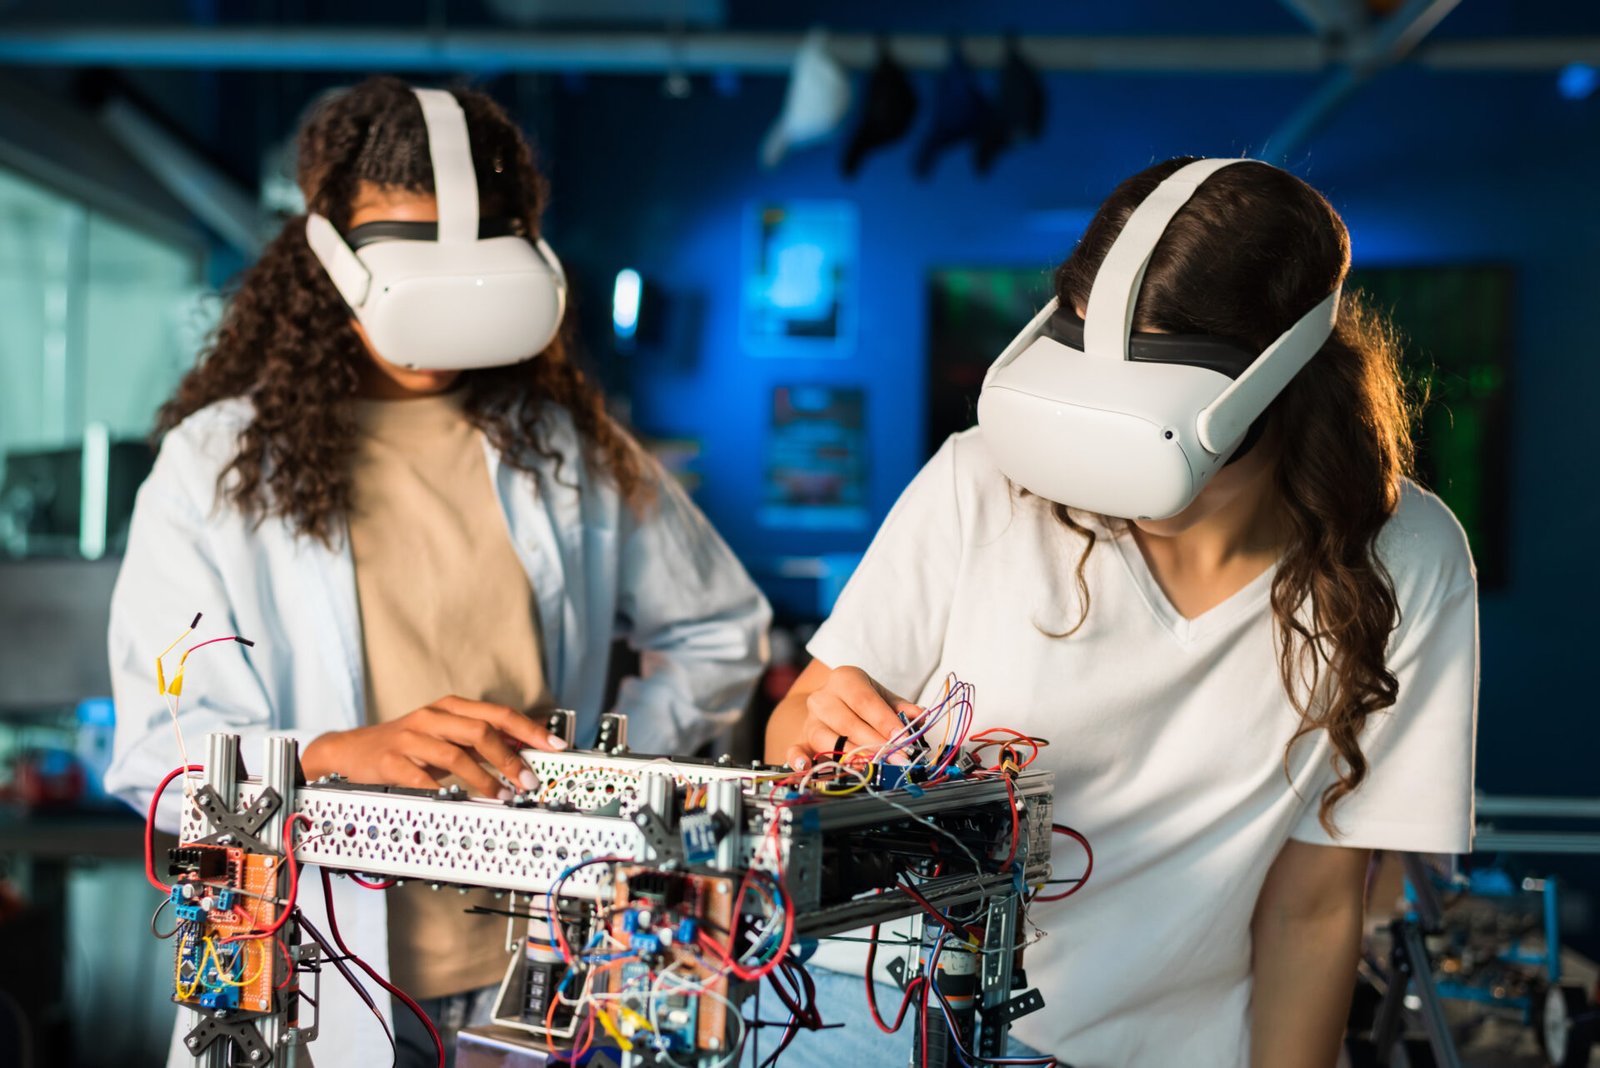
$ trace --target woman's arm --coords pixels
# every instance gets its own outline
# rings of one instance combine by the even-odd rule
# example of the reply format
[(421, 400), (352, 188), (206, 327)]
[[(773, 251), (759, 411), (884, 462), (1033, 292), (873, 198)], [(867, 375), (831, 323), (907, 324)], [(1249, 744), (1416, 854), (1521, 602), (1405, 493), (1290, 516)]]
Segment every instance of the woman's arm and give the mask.
[(1370, 851), (1289, 840), (1274, 861), (1258, 897), (1252, 921), (1252, 951), (1251, 1064), (1260, 1068), (1329, 1068), (1336, 1063), (1352, 996), (1363, 923), (1363, 892)]

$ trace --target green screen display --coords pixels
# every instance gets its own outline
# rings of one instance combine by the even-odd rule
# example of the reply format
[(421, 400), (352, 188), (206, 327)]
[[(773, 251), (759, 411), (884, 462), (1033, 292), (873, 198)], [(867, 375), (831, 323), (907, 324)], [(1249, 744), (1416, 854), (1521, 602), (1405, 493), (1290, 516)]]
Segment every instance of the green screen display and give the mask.
[[(1417, 478), (1447, 502), (1466, 529), (1484, 589), (1506, 581), (1509, 420), (1513, 280), (1511, 269), (1493, 264), (1370, 268), (1353, 271), (1347, 287), (1358, 288), (1399, 327), (1404, 372), (1417, 391), (1431, 398), (1416, 424)], [(977, 393), (989, 363), (1051, 295), (1050, 273), (1036, 268), (959, 268), (935, 271), (930, 278), (930, 298), (927, 451), (930, 456), (947, 436), (974, 424)]]

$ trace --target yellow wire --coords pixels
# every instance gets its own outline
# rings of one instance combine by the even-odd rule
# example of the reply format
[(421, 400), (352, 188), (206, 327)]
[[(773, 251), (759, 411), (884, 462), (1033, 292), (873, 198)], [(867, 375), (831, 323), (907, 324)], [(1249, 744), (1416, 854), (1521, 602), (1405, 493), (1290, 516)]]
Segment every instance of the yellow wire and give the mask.
[[(218, 965), (217, 970), (220, 981), (227, 985), (238, 987), (246, 987), (253, 983), (260, 978), (264, 966), (265, 954), (258, 956), (257, 967), (254, 975), (238, 980), (234, 980), (223, 974), (220, 961), (213, 951), (213, 961)], [(208, 937), (208, 945), (214, 952), (214, 945)], [(262, 949), (267, 949), (265, 940), (261, 940)], [(236, 943), (243, 947), (247, 947), (250, 943)], [(240, 952), (246, 952), (246, 948), (241, 948)]]

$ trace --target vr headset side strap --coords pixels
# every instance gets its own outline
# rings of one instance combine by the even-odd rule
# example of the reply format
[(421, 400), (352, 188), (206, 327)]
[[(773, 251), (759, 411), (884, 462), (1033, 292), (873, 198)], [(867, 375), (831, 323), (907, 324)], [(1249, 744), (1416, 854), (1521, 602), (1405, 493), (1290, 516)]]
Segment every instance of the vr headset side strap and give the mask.
[(340, 295), (352, 310), (358, 310), (365, 303), (371, 284), (370, 272), (350, 248), (330, 221), (318, 214), (308, 214), (305, 226), (305, 235), (308, 245), (327, 273)]
[(1052, 297), (1043, 308), (1014, 338), (986, 372), (983, 386), (987, 387), (996, 374), (1012, 362), (1034, 342), (1038, 339), (1045, 326), (1056, 313), (1059, 307), (1058, 298)]
[(1200, 442), (1208, 451), (1219, 455), (1241, 437), (1255, 420), (1321, 348), (1332, 332), (1336, 319), (1342, 287), (1338, 287), (1303, 316), (1277, 339), (1198, 416), (1197, 429)]
[(1167, 178), (1133, 211), (1096, 273), (1085, 314), (1085, 352), (1091, 356), (1126, 360), (1134, 310), (1150, 258), (1172, 219), (1205, 180), (1222, 168), (1248, 160), (1241, 159), (1202, 159), (1186, 165)]
[(466, 121), (463, 110), (452, 94), (445, 90), (415, 89), (426, 127), (439, 216), (437, 239), (442, 244), (469, 243), (478, 240), (479, 198)]

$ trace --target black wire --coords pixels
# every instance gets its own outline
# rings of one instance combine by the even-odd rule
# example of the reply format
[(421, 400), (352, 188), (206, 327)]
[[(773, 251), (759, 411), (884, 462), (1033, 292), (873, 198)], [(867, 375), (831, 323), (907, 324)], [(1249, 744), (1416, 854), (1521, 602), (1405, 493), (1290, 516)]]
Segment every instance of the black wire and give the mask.
[(376, 1002), (354, 974), (343, 957), (339, 956), (325, 937), (301, 914), (296, 920), (302, 930), (309, 934), (325, 954), (325, 959), (334, 965), (377, 1019), (391, 1047), (391, 1067), (398, 1064), (398, 1050), (394, 1036)]
[(941, 1016), (949, 1033), (951, 1041), (957, 1051), (970, 1064), (985, 1064), (1002, 1065), (1012, 1061), (1036, 1065), (1040, 1068), (1058, 1068), (1060, 1062), (1054, 1055), (1046, 1054), (1036, 1058), (1030, 1057), (1008, 1058), (1003, 1055), (999, 1058), (987, 1058), (974, 1054), (967, 1050), (956, 1031), (950, 1024), (955, 1012), (948, 999), (935, 983), (930, 983), (928, 987), (943, 1005)]
[(464, 914), (475, 914), (500, 915), (524, 919), (543, 920), (548, 918), (548, 912), (542, 910), (538, 912), (524, 912), (481, 905), (475, 905), (462, 910)]
[(157, 921), (161, 913), (170, 902), (170, 898), (164, 898), (151, 917), (149, 927), (151, 934), (158, 939), (165, 940), (173, 938), (183, 926), (183, 920), (178, 920), (173, 929), (164, 935), (155, 929)]

